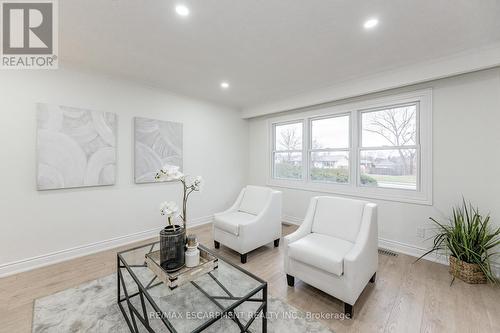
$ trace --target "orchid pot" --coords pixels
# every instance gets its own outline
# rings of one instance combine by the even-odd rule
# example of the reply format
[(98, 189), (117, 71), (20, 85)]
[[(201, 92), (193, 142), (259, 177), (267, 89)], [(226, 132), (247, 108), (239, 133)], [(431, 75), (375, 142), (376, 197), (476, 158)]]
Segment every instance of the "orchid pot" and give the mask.
[(167, 226), (160, 231), (160, 264), (163, 269), (168, 272), (174, 272), (185, 266), (185, 230), (183, 226), (172, 222), (173, 219), (179, 215), (178, 212), (179, 210), (175, 202), (165, 202), (160, 205), (160, 211), (162, 215), (167, 217)]
[(174, 272), (184, 267), (185, 263), (185, 229), (180, 225), (175, 224), (173, 225), (169, 225), (160, 231), (160, 266), (167, 272)]

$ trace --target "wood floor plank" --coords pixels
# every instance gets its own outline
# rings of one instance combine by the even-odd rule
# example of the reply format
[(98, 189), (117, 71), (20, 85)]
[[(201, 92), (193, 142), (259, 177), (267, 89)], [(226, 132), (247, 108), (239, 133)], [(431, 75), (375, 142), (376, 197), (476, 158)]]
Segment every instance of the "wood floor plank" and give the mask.
[(451, 278), (447, 271), (442, 269), (442, 265), (422, 260), (421, 265), (425, 268), (422, 272), (422, 277), (426, 285), (423, 313), (421, 323), (421, 332), (442, 332), (446, 330), (451, 331), (457, 331), (453, 316), (454, 311), (457, 301), (457, 293), (450, 284)]
[(421, 321), (423, 310), (425, 291), (425, 284), (424, 280), (420, 278), (419, 274), (422, 266), (420, 263), (412, 264), (413, 259), (406, 256), (398, 256), (399, 265), (408, 268), (404, 273), (403, 282), (400, 286), (398, 295), (396, 298), (387, 322), (385, 323), (385, 332), (420, 332)]
[[(376, 283), (367, 285), (354, 307), (355, 318), (351, 320), (321, 319), (321, 314), (333, 315), (342, 313), (343, 307), (342, 302), (323, 292), (298, 280), (294, 288), (287, 286), (284, 270), (284, 256), (283, 241), (279, 247), (275, 248), (270, 244), (249, 253), (247, 264), (240, 264), (239, 254), (223, 245), (216, 251), (224, 257), (268, 281), (270, 295), (282, 299), (304, 312), (308, 312), (336, 332), (500, 332), (500, 288), (489, 285), (468, 285), (458, 280), (450, 287), (450, 278), (446, 266), (426, 261), (413, 263), (415, 258), (400, 254), (397, 258), (379, 254), (379, 269)], [(34, 300), (113, 273), (116, 268), (116, 252), (155, 240), (153, 239), (79, 258), (0, 279), (0, 333), (22, 333), (31, 332)], [(196, 234), (201, 242), (213, 250), (212, 225), (204, 225), (187, 231)], [(283, 225), (283, 235), (296, 231), (297, 226)]]
[(4, 309), (0, 308), (0, 332), (5, 333), (14, 333), (31, 332), (33, 309), (33, 301), (30, 303), (15, 307), (12, 307), (8, 309)]
[(500, 301), (499, 295), (497, 291), (498, 287), (492, 286), (490, 285), (480, 289), (480, 296), (482, 299), (485, 307), (481, 310), (485, 311), (488, 317), (489, 323), (492, 331), (500, 332), (500, 314), (498, 311), (498, 304)]

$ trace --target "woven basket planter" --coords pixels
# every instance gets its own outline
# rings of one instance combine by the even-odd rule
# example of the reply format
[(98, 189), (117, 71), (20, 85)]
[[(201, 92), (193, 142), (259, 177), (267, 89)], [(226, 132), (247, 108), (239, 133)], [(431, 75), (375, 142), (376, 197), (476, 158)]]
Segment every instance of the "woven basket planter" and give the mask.
[(477, 264), (472, 264), (459, 260), (455, 256), (450, 256), (449, 259), (450, 266), (449, 267), (449, 271), (454, 277), (458, 278), (463, 281), (470, 284), (483, 284), (487, 283), (487, 279), (485, 275)]

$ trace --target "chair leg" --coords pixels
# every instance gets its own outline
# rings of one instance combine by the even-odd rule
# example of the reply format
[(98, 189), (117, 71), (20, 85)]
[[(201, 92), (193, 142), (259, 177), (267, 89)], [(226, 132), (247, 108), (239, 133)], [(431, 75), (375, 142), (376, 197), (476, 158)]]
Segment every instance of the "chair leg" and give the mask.
[(214, 246), (217, 250), (218, 249), (220, 248), (220, 243), (218, 241), (214, 241)]
[(371, 283), (375, 283), (376, 279), (376, 271), (373, 276), (370, 278), (369, 282)]
[(242, 264), (245, 264), (247, 261), (247, 254), (240, 254), (240, 259)]
[(348, 318), (352, 318), (353, 314), (353, 306), (347, 303), (344, 303), (344, 313)]
[(275, 241), (274, 239), (274, 247), (279, 247), (279, 243), (280, 239), (276, 239)]
[(293, 276), (286, 274), (287, 280), (287, 282), (288, 286), (293, 287), (294, 285), (294, 276)]

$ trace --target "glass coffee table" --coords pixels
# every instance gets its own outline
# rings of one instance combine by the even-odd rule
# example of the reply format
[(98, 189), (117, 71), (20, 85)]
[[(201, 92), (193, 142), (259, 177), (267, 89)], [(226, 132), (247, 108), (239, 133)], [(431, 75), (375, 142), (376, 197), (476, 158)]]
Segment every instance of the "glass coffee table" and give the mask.
[(159, 241), (117, 253), (117, 289), (118, 305), (131, 332), (135, 333), (144, 332), (226, 332), (267, 332), (267, 319), (265, 315), (267, 311), (267, 283), (249, 272), (229, 262), (216, 253), (201, 245), (199, 247), (218, 258), (218, 268), (172, 290), (157, 278), (155, 274), (146, 266), (145, 259), (146, 254), (159, 250)]

